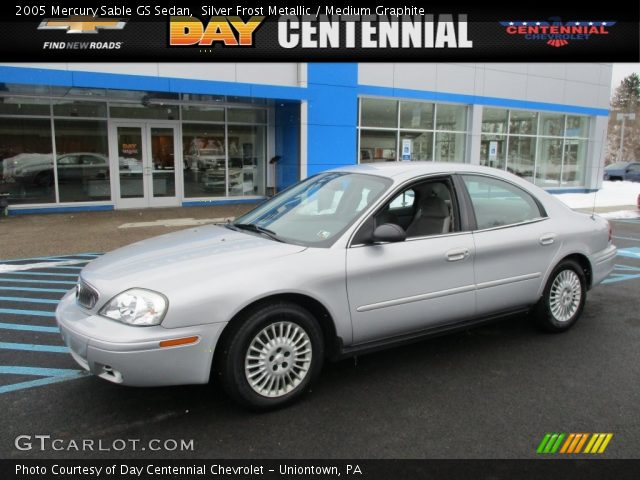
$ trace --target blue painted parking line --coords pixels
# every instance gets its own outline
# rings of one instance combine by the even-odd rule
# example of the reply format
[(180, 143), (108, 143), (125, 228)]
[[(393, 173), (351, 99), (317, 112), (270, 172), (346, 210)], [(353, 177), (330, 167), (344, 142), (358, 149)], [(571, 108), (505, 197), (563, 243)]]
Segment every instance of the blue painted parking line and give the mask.
[(43, 276), (51, 276), (72, 277), (78, 277), (78, 274), (56, 273), (39, 272), (19, 271), (13, 271), (9, 272), (2, 272), (3, 275), (20, 275)]
[(13, 374), (18, 375), (41, 376), (63, 376), (73, 374), (78, 370), (49, 368), (31, 367), (9, 366), (0, 366), (0, 374)]
[(640, 247), (630, 247), (632, 248), (628, 248), (618, 249), (617, 255), (623, 257), (638, 259), (640, 259)]
[(72, 285), (76, 285), (77, 282), (72, 281), (60, 280), (36, 280), (24, 279), (4, 278), (0, 278), (0, 282), (24, 283), (33, 284), (53, 284)]
[(0, 301), (9, 301), (27, 303), (55, 304), (59, 304), (59, 300), (49, 299), (22, 297), (0, 296)]
[(0, 314), (24, 315), (27, 316), (35, 316), (54, 317), (55, 313), (50, 311), (34, 310), (12, 309), (4, 308), (0, 308)]
[(0, 291), (18, 291), (27, 292), (50, 293), (66, 293), (69, 289), (64, 289), (42, 288), (24, 287), (20, 287), (6, 286), (0, 285)]
[(614, 265), (614, 271), (601, 283), (605, 284), (618, 283), (616, 282), (631, 280), (636, 279), (640, 279), (640, 267), (629, 266), (625, 265)]
[(63, 353), (69, 353), (69, 349), (65, 346), (42, 345), (36, 344), (10, 343), (8, 342), (0, 342), (0, 349), (9, 350), (29, 351), (40, 352)]
[(38, 260), (36, 261), (45, 260), (60, 261), (72, 259), (75, 257), (88, 257), (91, 259), (96, 258), (102, 255), (101, 253), (83, 253), (81, 254), (74, 254), (58, 256), (47, 256), (35, 257), (12, 259), (0, 260), (0, 263), (14, 262), (23, 261)]
[(55, 369), (47, 368), (25, 367), (0, 366), (0, 374), (9, 374), (27, 376), (35, 376), (44, 377), (34, 380), (26, 381), (8, 385), (0, 386), (0, 394), (7, 393), (33, 387), (42, 386), (74, 379), (81, 378), (87, 375), (86, 371), (69, 369)]
[(84, 377), (87, 375), (86, 372), (77, 370), (74, 375), (42, 378), (35, 380), (17, 383), (15, 384), (0, 386), (0, 394), (8, 393), (25, 389), (53, 384)]
[(0, 329), (8, 330), (25, 331), (29, 331), (45, 333), (59, 333), (59, 328), (55, 327), (51, 327), (32, 325), (16, 324), (4, 323), (0, 323)]

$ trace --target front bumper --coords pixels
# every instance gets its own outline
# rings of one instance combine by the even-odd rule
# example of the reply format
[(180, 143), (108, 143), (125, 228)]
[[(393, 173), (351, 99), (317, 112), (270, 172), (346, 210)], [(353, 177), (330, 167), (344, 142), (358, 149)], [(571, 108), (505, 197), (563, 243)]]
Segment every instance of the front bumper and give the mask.
[[(215, 345), (225, 324), (220, 323), (170, 329), (161, 326), (143, 327), (134, 327), (110, 320), (84, 310), (76, 304), (74, 295), (72, 290), (64, 296), (56, 309), (56, 317), (63, 340), (70, 350), (72, 356), (82, 368), (102, 378), (115, 383), (132, 386), (160, 386), (208, 383)], [(160, 341), (187, 337), (198, 336), (198, 342), (185, 345), (166, 347), (160, 347)]]
[(592, 266), (592, 278), (591, 287), (595, 286), (602, 282), (613, 270), (615, 265), (615, 260), (617, 253), (617, 249), (614, 245), (610, 245), (606, 248), (596, 253), (589, 259)]

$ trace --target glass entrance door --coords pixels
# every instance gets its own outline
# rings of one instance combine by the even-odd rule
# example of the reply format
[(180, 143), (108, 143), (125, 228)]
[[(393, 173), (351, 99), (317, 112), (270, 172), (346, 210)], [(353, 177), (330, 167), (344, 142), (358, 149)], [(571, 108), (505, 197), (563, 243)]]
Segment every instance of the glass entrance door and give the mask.
[(117, 174), (118, 208), (137, 208), (171, 206), (179, 206), (179, 198), (176, 191), (178, 167), (177, 156), (176, 128), (171, 125), (140, 123), (117, 123), (112, 126), (112, 137), (118, 160)]

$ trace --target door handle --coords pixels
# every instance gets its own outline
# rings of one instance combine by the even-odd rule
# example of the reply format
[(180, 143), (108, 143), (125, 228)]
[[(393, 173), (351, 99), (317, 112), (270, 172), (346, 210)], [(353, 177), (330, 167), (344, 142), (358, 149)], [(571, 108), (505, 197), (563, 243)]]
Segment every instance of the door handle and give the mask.
[(556, 235), (552, 233), (548, 233), (540, 237), (539, 242), (542, 245), (550, 245), (554, 243)]
[(447, 261), (451, 262), (456, 261), (463, 260), (469, 256), (469, 250), (466, 248), (461, 248), (457, 249), (454, 249), (450, 250), (446, 253), (447, 259)]

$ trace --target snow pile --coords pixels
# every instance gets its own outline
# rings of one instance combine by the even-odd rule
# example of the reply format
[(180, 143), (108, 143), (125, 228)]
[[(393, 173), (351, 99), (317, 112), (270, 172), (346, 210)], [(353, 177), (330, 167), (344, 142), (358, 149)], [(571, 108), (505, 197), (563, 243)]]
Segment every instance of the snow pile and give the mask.
[(602, 189), (596, 192), (590, 193), (572, 193), (556, 194), (555, 196), (571, 208), (593, 208), (595, 198), (595, 207), (635, 206), (637, 202), (637, 198), (640, 193), (640, 182), (627, 182), (629, 181), (618, 182), (604, 181)]

